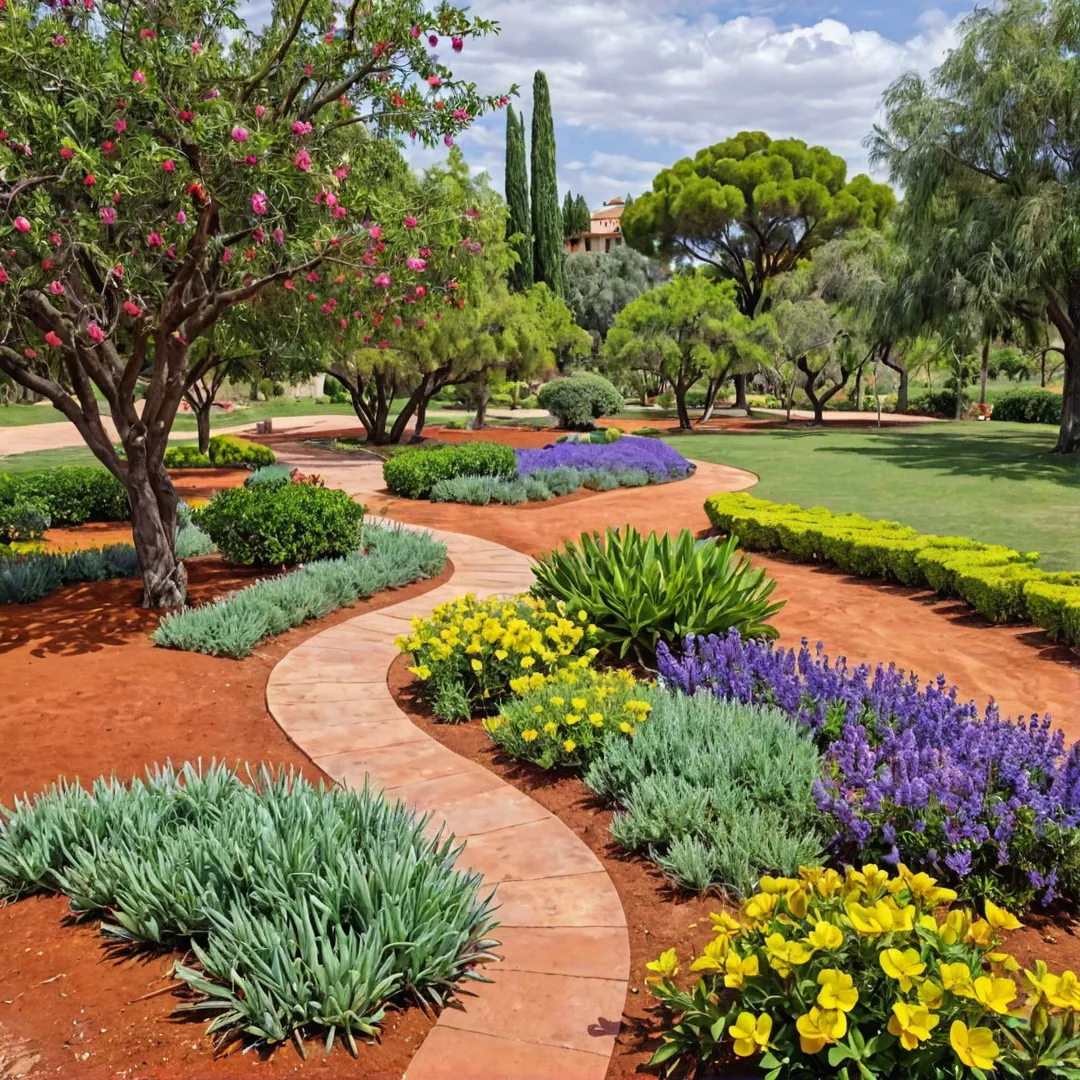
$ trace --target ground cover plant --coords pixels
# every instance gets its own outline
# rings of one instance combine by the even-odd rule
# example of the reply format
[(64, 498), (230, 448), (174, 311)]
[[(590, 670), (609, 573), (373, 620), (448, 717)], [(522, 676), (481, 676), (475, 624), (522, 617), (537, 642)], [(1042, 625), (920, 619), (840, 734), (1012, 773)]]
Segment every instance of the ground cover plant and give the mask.
[(575, 430), (588, 430), (594, 427), (596, 420), (619, 413), (625, 405), (624, 397), (609, 380), (592, 373), (579, 373), (568, 377), (551, 380), (541, 387), (537, 396), (539, 406), (552, 414), (560, 427)]
[(359, 546), (365, 507), (355, 502), (345, 491), (324, 488), (312, 483), (263, 483), (218, 491), (207, 505), (195, 512), (194, 520), (211, 538), (227, 561), (237, 564), (275, 568), (348, 555)]
[(815, 799), (834, 856), (841, 860), (901, 863), (939, 876), (969, 900), (989, 898), (1021, 909), (1036, 901), (1047, 907), (1059, 899), (1073, 906), (1080, 897), (1080, 743), (1066, 750), (1063, 732), (1052, 729), (1049, 716), (1002, 720), (993, 705), (981, 716), (973, 703), (963, 703), (943, 679), (923, 687), (915, 675), (888, 665), (850, 667), (804, 645), (797, 653), (733, 634), (688, 639), (676, 653), (660, 645), (657, 664), (664, 683), (685, 693), (778, 706), (811, 732), (825, 760)]
[(32, 552), (0, 558), (0, 604), (25, 603), (33, 602), (68, 584), (102, 581), (113, 578), (135, 577), (139, 576), (139, 566), (134, 547), (126, 544), (69, 552)]
[(1020, 976), (1020, 963), (1001, 947), (1002, 932), (1021, 926), (1013, 914), (987, 901), (982, 917), (968, 909), (947, 907), (957, 896), (930, 877), (900, 865), (895, 876), (873, 864), (840, 875), (832, 869), (804, 868), (796, 876), (761, 879), (760, 891), (743, 902), (740, 915), (713, 915), (715, 936), (688, 967), (701, 977), (690, 987), (677, 983), (681, 960), (673, 948), (648, 965), (652, 994), (663, 1004), (669, 1025), (651, 1062), (667, 1075), (686, 1075), (732, 1055), (757, 1065), (770, 1080), (801, 1078), (949, 1080), (996, 1075), (1041, 1080), (1075, 1076), (1080, 1065), (1080, 1041), (1076, 1036), (1080, 997), (1075, 973), (1052, 974), (1041, 961)]
[(536, 689), (544, 685), (546, 676), (563, 667), (587, 668), (597, 653), (592, 643), (596, 631), (585, 612), (572, 610), (528, 595), (480, 600), (471, 594), (438, 606), (428, 618), (413, 618), (411, 632), (396, 639), (397, 648), (413, 657), (411, 671), (420, 680), (423, 696), (441, 719), (456, 723), (495, 710), (524, 676)]
[(160, 646), (239, 659), (249, 655), (260, 641), (384, 590), (438, 575), (446, 564), (446, 547), (426, 533), (367, 525), (363, 531), (363, 547), (341, 558), (318, 560), (286, 574), (264, 580), (210, 603), (165, 615), (152, 638)]
[(873, 521), (856, 514), (835, 515), (826, 509), (774, 504), (743, 494), (721, 494), (708, 498), (705, 510), (714, 526), (725, 534), (737, 533), (744, 548), (761, 551), (783, 551), (800, 560), (827, 562), (856, 575), (884, 577), (908, 586), (929, 588), (946, 597), (960, 597), (993, 622), (1025, 620), (1045, 628), (1052, 638), (1080, 645), (1080, 572), (1045, 573), (1035, 565), (1038, 555), (960, 537), (923, 535), (896, 522)]
[(299, 777), (258, 770), (241, 777), (218, 763), (204, 770), (187, 763), (179, 771), (166, 764), (129, 784), (100, 778), (90, 791), (61, 783), (0, 817), (0, 893), (12, 898), (53, 891), (67, 895), (78, 918), (101, 918), (104, 936), (116, 944), (162, 946), (194, 957), (174, 966), (173, 976), (198, 996), (182, 1008), (210, 1018), (209, 1030), (224, 1044), (238, 1038), (270, 1047), (315, 1030), (326, 1031), (328, 1050), (338, 1036), (355, 1052), (355, 1038), (376, 1035), (388, 1002), (407, 997), (441, 1008), (461, 980), (481, 977), (474, 966), (488, 959), (493, 906), (477, 874), (453, 869), (460, 848), (442, 834), (428, 835), (426, 820), (370, 791), (316, 787)]
[(645, 470), (651, 483), (661, 483), (684, 478), (693, 472), (693, 465), (666, 443), (651, 439), (632, 436), (623, 436), (613, 441), (600, 443), (584, 442), (560, 442), (542, 449), (522, 449), (517, 451), (517, 466), (519, 475), (525, 477), (539, 470), (561, 467), (569, 467), (584, 471), (592, 469), (624, 469)]
[(776, 583), (735, 555), (736, 540), (697, 543), (689, 530), (683, 530), (674, 541), (668, 534), (643, 536), (630, 526), (617, 530), (609, 528), (604, 536), (589, 533), (534, 562), (535, 595), (566, 605), (568, 610), (585, 610), (596, 628), (595, 644), (623, 658), (631, 654), (642, 660), (652, 660), (659, 641), (678, 642), (687, 634), (725, 631), (733, 627), (747, 637), (776, 636), (768, 620), (784, 605), (769, 601)]

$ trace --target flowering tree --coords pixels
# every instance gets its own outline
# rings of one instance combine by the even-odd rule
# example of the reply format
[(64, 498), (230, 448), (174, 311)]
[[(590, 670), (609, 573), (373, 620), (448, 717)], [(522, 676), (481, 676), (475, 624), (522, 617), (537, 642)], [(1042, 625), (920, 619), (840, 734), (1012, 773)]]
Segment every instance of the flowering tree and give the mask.
[[(410, 295), (419, 249), (427, 246), (426, 222), (379, 221), (385, 194), (368, 164), (378, 136), (404, 132), (427, 144), (447, 142), (477, 114), (505, 103), (453, 78), (437, 50), (460, 51), (469, 39), (498, 29), (446, 2), (367, 0), (337, 13), (325, 0), (276, 0), (267, 27), (247, 33), (232, 0), (157, 4), (105, 0), (6, 0), (0, 20), (0, 371), (48, 399), (76, 425), (90, 449), (127, 489), (148, 607), (176, 606), (185, 598), (186, 576), (174, 553), (177, 500), (162, 462), (170, 429), (189, 380), (192, 346), (234, 306), (277, 286), (297, 303), (344, 274), (363, 281), (384, 310)], [(123, 449), (115, 451), (95, 391), (104, 398)], [(141, 412), (134, 397), (140, 378), (147, 384)]]

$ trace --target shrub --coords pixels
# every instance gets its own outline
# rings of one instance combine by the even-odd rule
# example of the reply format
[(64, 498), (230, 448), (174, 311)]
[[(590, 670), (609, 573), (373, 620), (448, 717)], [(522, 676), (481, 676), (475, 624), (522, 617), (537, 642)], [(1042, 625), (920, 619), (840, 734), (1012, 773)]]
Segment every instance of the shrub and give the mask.
[(211, 467), (211, 460), (208, 454), (201, 453), (196, 443), (185, 443), (171, 446), (166, 449), (163, 459), (164, 466), (168, 469), (207, 468)]
[(745, 636), (776, 636), (768, 621), (783, 605), (768, 602), (776, 583), (750, 567), (749, 560), (735, 560), (735, 537), (724, 543), (696, 543), (689, 530), (683, 530), (674, 542), (667, 534), (644, 537), (629, 525), (619, 532), (609, 528), (604, 539), (597, 533), (583, 534), (578, 542), (568, 542), (563, 549), (541, 557), (534, 566), (534, 594), (586, 612), (597, 627), (595, 644), (625, 656), (632, 651), (642, 657), (651, 658), (659, 641), (678, 642), (687, 634), (723, 631), (733, 627)]
[(333, 376), (327, 375), (324, 382), (324, 391), (330, 403), (337, 404), (345, 404), (350, 400), (349, 396), (342, 383)]
[(553, 416), (561, 427), (576, 430), (587, 430), (593, 427), (597, 419), (618, 413), (624, 406), (624, 398), (611, 382), (601, 376), (589, 373), (580, 373), (568, 377), (555, 379), (541, 387), (537, 396), (538, 404)]
[(0, 474), (0, 514), (5, 506), (20, 500), (29, 500), (42, 505), (53, 527), (77, 526), (89, 521), (121, 521), (130, 518), (130, 509), (126, 494), (120, 482), (103, 467), (87, 466), (63, 466), (41, 471), (21, 474)]
[(0, 504), (0, 539), (11, 542), (22, 542), (41, 540), (51, 523), (47, 502), (38, 498), (19, 496), (12, 502)]
[(554, 494), (545, 482), (542, 476), (532, 475), (524, 478), (523, 482), (525, 486), (526, 496), (529, 501), (548, 501), (554, 497)]
[(274, 464), (256, 467), (253, 472), (244, 479), (244, 486), (249, 487), (259, 485), (284, 485), (291, 481), (293, 471), (287, 465)]
[(181, 559), (186, 559), (204, 556), (215, 553), (217, 549), (211, 538), (195, 524), (189, 523), (178, 530), (175, 545), (175, 555)]
[(195, 512), (194, 520), (209, 536), (227, 561), (240, 565), (279, 567), (349, 554), (359, 546), (364, 508), (343, 491), (292, 483), (284, 485), (262, 484), (251, 487), (240, 487), (218, 492), (205, 507)]
[(68, 584), (99, 581), (120, 577), (138, 577), (140, 570), (134, 547), (130, 545), (118, 544), (99, 549), (91, 549), (67, 553), (41, 552), (13, 555), (0, 561), (0, 604), (33, 602)]
[(383, 463), (383, 477), (390, 491), (402, 497), (415, 499), (428, 498), (439, 481), (465, 476), (481, 476), (506, 479), (515, 477), (517, 469), (516, 457), (512, 448), (503, 444), (477, 441), (443, 446), (433, 449), (415, 449), (409, 452), (396, 454)]
[(522, 675), (510, 681), (510, 689), (516, 696), (505, 703), (499, 715), (485, 720), (484, 727), (498, 746), (515, 758), (527, 761), (546, 769), (556, 767), (584, 768), (598, 757), (609, 739), (632, 737), (638, 725), (646, 720), (652, 708), (652, 689), (644, 684), (638, 684), (629, 669), (599, 672), (592, 668), (559, 669), (549, 677)]
[(517, 450), (517, 467), (520, 475), (527, 476), (538, 470), (565, 467), (583, 470), (598, 468), (617, 470), (624, 469), (645, 470), (648, 482), (661, 483), (686, 477), (693, 472), (694, 466), (667, 443), (633, 436), (623, 436), (612, 442), (562, 442), (540, 449)]
[(281, 1043), (311, 1024), (329, 1030), (328, 1047), (339, 1033), (355, 1051), (355, 1035), (374, 1035), (390, 1000), (407, 994), (438, 1007), (461, 979), (479, 977), (471, 968), (488, 958), (485, 937), (493, 925), (491, 897), (481, 894), (481, 875), (453, 869), (460, 849), (404, 806), (372, 792), (315, 787), (303, 779), (262, 769), (244, 782), (221, 764), (203, 771), (187, 763), (180, 771), (161, 766), (127, 787), (116, 779), (98, 779), (90, 793), (78, 786), (56, 785), (0, 822), (0, 891), (13, 895), (58, 891), (68, 894), (74, 914), (103, 918), (102, 930), (112, 941), (171, 948), (194, 955), (194, 966), (178, 962), (173, 974), (198, 996), (186, 1009), (209, 1015), (223, 1042), (242, 1035), (266, 1045)]
[(1019, 1010), (1018, 962), (1001, 948), (1001, 932), (1021, 925), (1011, 913), (987, 903), (984, 919), (965, 909), (945, 910), (955, 894), (901, 865), (895, 878), (872, 864), (842, 876), (832, 870), (800, 869), (798, 878), (762, 878), (761, 891), (744, 902), (739, 919), (727, 914), (713, 915), (714, 937), (689, 967), (701, 980), (685, 991), (674, 982), (680, 960), (673, 948), (651, 963), (653, 990), (672, 1022), (651, 1062), (672, 1072), (709, 1071), (710, 1062), (733, 1055), (752, 1060), (773, 1078), (898, 1077), (929, 1080), (996, 1074), (1042, 1080), (1073, 1075), (1080, 1063), (1075, 1027), (1074, 975), (1055, 977), (1040, 963), (1024, 979), (1032, 1010)]
[(411, 633), (398, 638), (396, 643), (401, 652), (411, 654), (414, 666), (410, 669), (422, 683), (422, 694), (440, 718), (453, 722), (468, 720), (474, 713), (489, 714), (512, 692), (510, 683), (524, 674), (536, 679), (565, 666), (588, 667), (597, 650), (591, 647), (594, 632), (583, 612), (575, 616), (560, 605), (550, 605), (527, 595), (508, 599), (492, 598), (481, 601), (469, 595), (437, 607), (428, 618), (413, 618)]
[(571, 494), (578, 490), (583, 484), (584, 476), (578, 469), (564, 465), (555, 467), (535, 469), (526, 475), (526, 479), (536, 481), (549, 490), (552, 496), (559, 497)]
[(818, 809), (826, 815), (837, 857), (903, 863), (941, 876), (971, 899), (989, 898), (1024, 907), (1037, 896), (1048, 905), (1059, 895), (1074, 904), (1080, 893), (1080, 743), (1066, 753), (1063, 732), (1051, 730), (1049, 718), (1003, 722), (992, 705), (981, 717), (973, 702), (962, 703), (942, 678), (926, 687), (893, 666), (849, 668), (842, 658), (835, 664), (804, 646), (797, 655), (762, 642), (746, 642), (733, 632), (725, 637), (689, 638), (677, 657), (662, 645), (658, 651), (658, 669), (665, 683), (686, 693), (706, 692), (745, 703), (774, 703), (812, 731), (825, 757), (824, 778), (816, 793)]
[(528, 491), (523, 481), (481, 476), (462, 476), (438, 481), (433, 487), (430, 497), (432, 502), (441, 503), (463, 503), (473, 505), (487, 505), (493, 502), (505, 505), (515, 505), (528, 500)]
[(637, 725), (631, 739), (611, 739), (585, 774), (585, 783), (606, 802), (621, 808), (612, 820), (611, 835), (623, 849), (645, 851), (679, 887), (702, 891), (713, 887), (748, 892), (763, 872), (794, 872), (801, 863), (820, 858), (821, 838), (816, 830), (813, 785), (820, 775), (819, 757), (811, 740), (780, 710), (721, 701), (707, 694), (692, 698), (667, 691), (656, 691), (648, 721)]
[(208, 604), (164, 616), (152, 638), (158, 646), (239, 659), (249, 655), (260, 641), (389, 588), (394, 588), (437, 575), (445, 566), (446, 548), (428, 534), (403, 529), (384, 529), (368, 525), (364, 530), (365, 549), (341, 558), (312, 563), (290, 573), (264, 580)]
[(1024, 423), (1040, 423), (1061, 426), (1063, 403), (1063, 395), (1052, 391), (1041, 389), (1016, 389), (1003, 394), (994, 404), (992, 419), (996, 421), (1008, 421)]
[[(951, 389), (944, 389), (912, 394), (909, 399), (908, 412), (915, 414), (935, 416), (951, 419), (957, 416), (957, 398), (956, 391)], [(967, 404), (969, 399), (965, 391), (962, 406)]]
[(269, 466), (275, 463), (276, 457), (273, 451), (263, 445), (231, 435), (218, 435), (211, 437), (209, 445), (209, 456), (211, 464), (215, 467)]

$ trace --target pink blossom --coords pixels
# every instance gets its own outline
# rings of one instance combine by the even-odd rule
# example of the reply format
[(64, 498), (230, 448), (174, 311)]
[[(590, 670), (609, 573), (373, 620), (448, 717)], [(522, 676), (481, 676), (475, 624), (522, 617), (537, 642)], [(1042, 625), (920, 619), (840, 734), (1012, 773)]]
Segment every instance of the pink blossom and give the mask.
[(62, 34), (56, 34), (52, 39), (51, 44), (55, 47), (64, 47), (67, 43), (67, 38)]
[(62, 342), (58, 335), (53, 331), (50, 331), (45, 334), (45, 342), (52, 347), (56, 348), (61, 346)]
[(310, 271), (307, 275), (306, 280), (310, 283), (316, 283), (319, 279), (319, 275), (314, 271)]
[(257, 155), (251, 154), (247, 154), (243, 160), (243, 164), (250, 166), (254, 166), (258, 163), (258, 159)]
[(144, 28), (140, 30), (140, 40), (152, 40), (156, 39), (156, 32), (152, 29)]
[(383, 272), (378, 275), (373, 279), (373, 283), (376, 287), (385, 288), (389, 288), (391, 285), (391, 279), (389, 273)]
[(70, 161), (74, 156), (74, 150), (64, 146), (60, 151), (60, 156), (65, 160)]
[(220, 91), (218, 88), (214, 88), (202, 96), (204, 100), (215, 100), (220, 98)]
[(460, 36), (452, 36), (452, 50), (460, 53), (463, 48), (463, 38)]
[(102, 145), (102, 149), (107, 153), (108, 153), (112, 150), (114, 146), (113, 142), (109, 140), (105, 140)]
[(444, 143), (447, 147), (452, 147), (454, 144), (454, 136), (451, 134), (446, 134), (443, 139)]
[(305, 76), (310, 76), (313, 72), (314, 69), (312, 64), (306, 64), (304, 70)]
[(186, 213), (182, 209), (176, 214), (176, 219), (177, 223), (182, 225), (186, 223), (187, 219)]
[(441, 77), (433, 74), (427, 78), (428, 85), (434, 88), (439, 88), (442, 84)]
[(424, 319), (418, 318), (416, 321), (416, 325), (417, 329), (423, 329), (426, 324)]
[(24, 355), (26, 359), (31, 360), (36, 359), (39, 355), (36, 350), (29, 348), (24, 349)]
[(119, 205), (121, 201), (121, 196), (119, 191), (114, 191), (112, 199), (114, 206)]
[(222, 254), (222, 263), (227, 266), (230, 263), (232, 256), (231, 248), (226, 247)]
[(200, 40), (194, 40), (191, 46), (191, 50), (194, 55), (198, 55), (201, 51), (202, 47)]
[(339, 325), (340, 329), (345, 330), (347, 327), (347, 320), (344, 318), (339, 318)]
[(134, 82), (138, 84), (146, 84), (146, 75), (140, 70), (136, 70), (132, 76)]
[(416, 217), (412, 216), (409, 216), (405, 218), (403, 223), (406, 228), (412, 229), (417, 227), (418, 221)]
[(178, 115), (180, 120), (184, 123), (190, 123), (194, 118), (195, 114), (189, 110), (180, 110)]
[(263, 215), (267, 212), (268, 206), (267, 198), (264, 192), (260, 191), (255, 193), (251, 196), (251, 204), (253, 212), (259, 215)]
[(95, 185), (97, 181), (95, 175), (91, 173), (85, 177), (83, 182), (84, 186), (90, 187)]
[(312, 163), (310, 154), (304, 149), (299, 150), (294, 159), (294, 165), (303, 172), (310, 172)]
[(114, 131), (118, 133), (125, 133), (127, 126), (127, 120), (122, 118), (115, 121), (113, 125)]
[(291, 279), (286, 279), (283, 284), (285, 289), (292, 292), (295, 288), (295, 282)]
[(330, 30), (323, 36), (324, 44), (329, 45), (333, 44), (334, 36), (334, 31)]
[(411, 35), (414, 40), (420, 37), (422, 32), (419, 25), (414, 24), (411, 29)]
[(325, 204), (329, 207), (334, 207), (338, 201), (336, 194), (330, 191), (324, 193), (324, 198)]
[(14, 223), (16, 230), (22, 233), (26, 233), (30, 231), (31, 225), (29, 221), (24, 217), (20, 216), (15, 218)]
[(51, 259), (46, 258), (41, 260), (41, 268), (44, 270), (51, 270), (54, 265)]
[(423, 298), (426, 294), (426, 287), (422, 285), (417, 285), (414, 291), (417, 298)]
[(454, 111), (453, 115), (456, 120), (463, 122), (470, 120), (470, 115), (466, 109), (461, 108)]
[(384, 339), (379, 342), (379, 348), (385, 350), (390, 349), (390, 342)]
[(266, 110), (264, 105), (258, 104), (255, 111), (258, 119), (261, 119), (264, 115)]
[(127, 315), (134, 318), (142, 315), (142, 309), (137, 305), (130, 301), (125, 301), (123, 305), (123, 309)]
[(87, 327), (87, 334), (95, 342), (99, 343), (104, 342), (105, 334), (96, 321), (91, 321)]
[(48, 236), (48, 242), (54, 246), (58, 246), (62, 243), (62, 238), (60, 234), (56, 232), (50, 232)]
[(151, 247), (158, 248), (162, 247), (163, 243), (162, 237), (157, 232), (152, 232), (147, 235), (146, 241), (147, 245)]
[(50, 293), (55, 296), (61, 296), (65, 294), (65, 289), (63, 284), (58, 280), (53, 280), (49, 286)]
[(435, 48), (439, 44), (439, 39), (437, 35), (431, 34), (428, 38), (428, 43), (431, 48)]
[(505, 95), (500, 97), (498, 103), (500, 107), (506, 107), (509, 103), (509, 98)]
[(297, 120), (291, 125), (291, 129), (292, 134), (299, 137), (309, 134), (312, 130), (312, 126), (310, 122)]
[(0, 266), (0, 285), (6, 284), (10, 282), (10, 278), (2, 266)]
[(273, 230), (272, 236), (275, 242), (281, 246), (284, 242), (284, 234), (282, 229), (279, 227)]
[(362, 339), (365, 344), (366, 344), (370, 343), (371, 339), (371, 335), (365, 334)]
[(369, 237), (373, 240), (377, 240), (381, 239), (383, 233), (382, 226), (374, 225), (368, 229)]
[(255, 243), (259, 244), (263, 243), (265, 236), (263, 229), (259, 227), (254, 230), (253, 237)]
[(333, 170), (333, 174), (341, 183), (345, 180), (349, 174), (350, 168), (348, 165), (343, 165)]
[(176, 167), (175, 161), (172, 159), (166, 159), (161, 165), (162, 170), (168, 173), (174, 172)]
[(395, 327), (399, 329), (402, 325), (402, 320), (400, 316), (394, 316), (393, 322)]
[(414, 271), (421, 272), (426, 269), (426, 261), (422, 259), (414, 257), (410, 257), (406, 259), (406, 264), (409, 269)]
[(249, 137), (249, 132), (243, 127), (238, 125), (233, 127), (231, 134), (233, 141), (237, 143), (242, 143), (247, 141)]

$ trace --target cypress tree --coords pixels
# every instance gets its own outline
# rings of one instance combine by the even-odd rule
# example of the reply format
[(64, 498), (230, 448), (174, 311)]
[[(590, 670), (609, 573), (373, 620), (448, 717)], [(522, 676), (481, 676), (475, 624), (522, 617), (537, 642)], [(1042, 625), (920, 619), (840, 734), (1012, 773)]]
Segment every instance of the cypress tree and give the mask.
[(534, 77), (531, 160), (532, 169), (531, 182), (535, 279), (546, 283), (556, 295), (562, 297), (564, 293), (562, 267), (563, 233), (557, 188), (556, 153), (554, 129), (548, 83), (543, 72), (537, 71)]
[(591, 225), (591, 213), (589, 209), (587, 201), (583, 195), (578, 195), (575, 201), (576, 225), (576, 230), (579, 234), (589, 232)]
[(532, 286), (534, 279), (532, 225), (530, 214), (529, 186), (526, 162), (526, 150), (523, 117), (516, 116), (513, 106), (508, 106), (507, 111), (506, 142), (506, 200), (509, 207), (506, 230), (507, 237), (520, 233), (520, 239), (512, 245), (520, 260), (509, 272), (509, 284), (512, 291), (523, 291)]
[(563, 231), (565, 238), (578, 234), (575, 201), (572, 193), (568, 190), (564, 198), (562, 208), (562, 217)]

